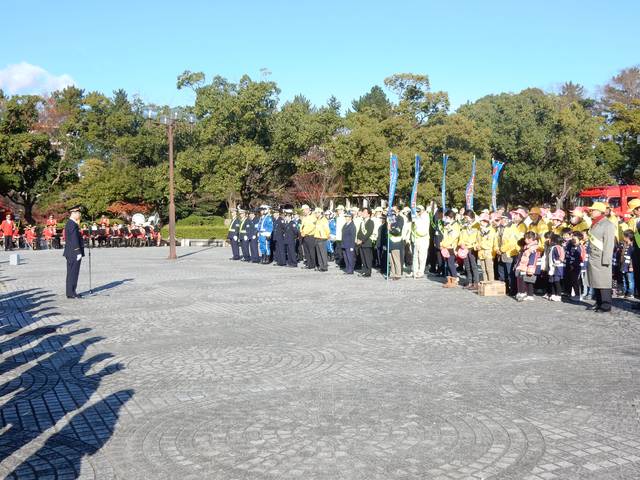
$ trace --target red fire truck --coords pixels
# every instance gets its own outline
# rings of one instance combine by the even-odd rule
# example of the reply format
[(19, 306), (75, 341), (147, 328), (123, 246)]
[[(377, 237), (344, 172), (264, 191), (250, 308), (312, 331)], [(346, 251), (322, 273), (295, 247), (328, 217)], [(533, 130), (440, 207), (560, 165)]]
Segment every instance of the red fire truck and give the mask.
[(577, 202), (577, 206), (590, 206), (596, 201), (608, 203), (619, 217), (628, 213), (628, 202), (635, 198), (640, 198), (640, 186), (634, 185), (618, 185), (614, 186), (591, 187), (580, 192)]

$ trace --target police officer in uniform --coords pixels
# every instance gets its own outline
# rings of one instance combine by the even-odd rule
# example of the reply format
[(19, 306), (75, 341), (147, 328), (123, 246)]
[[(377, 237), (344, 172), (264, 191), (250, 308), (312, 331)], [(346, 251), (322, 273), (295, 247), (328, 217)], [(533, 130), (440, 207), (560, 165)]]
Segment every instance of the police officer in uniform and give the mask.
[(272, 237), (273, 241), (274, 265), (282, 266), (286, 266), (286, 253), (284, 243), (284, 227), (285, 229), (284, 220), (278, 211), (273, 211), (273, 232)]
[(266, 205), (262, 205), (260, 208), (262, 213), (259, 222), (259, 245), (261, 257), (261, 264), (267, 264), (271, 262), (271, 237), (273, 230), (273, 219), (270, 213), (270, 207)]
[(250, 258), (252, 263), (260, 263), (259, 255), (258, 232), (258, 222), (259, 220), (256, 215), (257, 212), (254, 210), (249, 211), (249, 217), (247, 221), (247, 235), (249, 238), (249, 242)]
[(65, 245), (63, 255), (67, 261), (66, 288), (66, 297), (70, 299), (77, 298), (83, 298), (76, 292), (81, 262), (84, 253), (84, 243), (80, 231), (79, 223), (81, 219), (81, 215), (79, 207), (74, 207), (70, 212), (70, 217), (65, 226)]
[(246, 211), (242, 209), (238, 209), (240, 217), (239, 237), (242, 253), (242, 260), (247, 262), (251, 262), (250, 251), (250, 244), (247, 229), (249, 223)]
[(230, 223), (227, 237), (231, 245), (232, 251), (232, 256), (231, 260), (241, 260), (239, 242), (239, 233), (240, 221), (237, 211), (233, 213), (233, 217)]
[(284, 212), (285, 217), (284, 222), (284, 226), (283, 243), (286, 255), (287, 266), (292, 267), (297, 267), (298, 263), (297, 245), (298, 235), (298, 223), (293, 217), (293, 209), (285, 209)]

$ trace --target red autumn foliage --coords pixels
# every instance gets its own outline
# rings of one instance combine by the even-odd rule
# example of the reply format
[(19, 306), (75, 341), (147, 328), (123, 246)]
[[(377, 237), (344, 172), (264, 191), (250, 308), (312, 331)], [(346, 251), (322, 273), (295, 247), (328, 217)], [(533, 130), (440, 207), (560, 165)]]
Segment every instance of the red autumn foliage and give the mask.
[(151, 206), (147, 204), (141, 203), (115, 202), (108, 207), (107, 211), (120, 218), (127, 219), (127, 220), (133, 215), (137, 213), (148, 214), (151, 210)]

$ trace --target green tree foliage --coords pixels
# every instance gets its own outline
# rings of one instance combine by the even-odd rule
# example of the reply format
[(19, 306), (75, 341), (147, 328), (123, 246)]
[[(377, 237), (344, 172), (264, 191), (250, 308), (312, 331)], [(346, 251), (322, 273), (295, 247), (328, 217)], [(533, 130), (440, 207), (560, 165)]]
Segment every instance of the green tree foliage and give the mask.
[(24, 208), (26, 219), (31, 221), (33, 217), (33, 207), (40, 196), (50, 190), (55, 179), (60, 156), (52, 144), (47, 134), (36, 129), (39, 116), (38, 109), (43, 99), (36, 96), (15, 96), (3, 102), (0, 120), (0, 156), (2, 167), (2, 175), (5, 192), (12, 200)]
[[(412, 186), (414, 155), (419, 152), (423, 160), (419, 194), (420, 202), (439, 201), (443, 154), (448, 154), (447, 193), (449, 205), (462, 206), (473, 157), (477, 159), (476, 206), (488, 207), (490, 199), (490, 158), (506, 162), (500, 185), (499, 201), (511, 205), (570, 201), (582, 188), (596, 184), (640, 181), (640, 68), (623, 69), (604, 88), (598, 101), (588, 98), (582, 85), (566, 81), (556, 94), (533, 88), (514, 94), (489, 95), (450, 113), (447, 92), (432, 91), (428, 75), (403, 73), (390, 76), (353, 101), (345, 115), (334, 96), (318, 107), (302, 95), (279, 105), (279, 88), (273, 81), (257, 81), (245, 75), (237, 83), (216, 75), (209, 82), (202, 72), (184, 71), (177, 79), (177, 89), (191, 88), (195, 95), (194, 105), (177, 108), (181, 113), (195, 114), (199, 121), (195, 126), (177, 125), (174, 138), (177, 212), (180, 218), (195, 214), (207, 217), (239, 204), (254, 206), (264, 202), (274, 204), (306, 198), (315, 205), (324, 207), (331, 196), (366, 194), (387, 197), (389, 152), (399, 155), (400, 168), (397, 201), (407, 203)], [(0, 191), (21, 204), (30, 216), (34, 208), (83, 203), (94, 217), (116, 202), (145, 203), (166, 216), (167, 208), (168, 144), (166, 127), (149, 122), (143, 114), (148, 106), (120, 89), (109, 95), (68, 87), (47, 97), (0, 95)], [(169, 107), (151, 105), (162, 114), (170, 113)]]

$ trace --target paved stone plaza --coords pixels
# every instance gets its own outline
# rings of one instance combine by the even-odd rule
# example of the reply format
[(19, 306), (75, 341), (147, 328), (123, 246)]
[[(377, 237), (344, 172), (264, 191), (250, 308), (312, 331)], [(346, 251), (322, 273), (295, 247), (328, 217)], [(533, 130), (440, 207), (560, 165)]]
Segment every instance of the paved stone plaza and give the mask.
[[(64, 262), (59, 251), (27, 252), (24, 265), (9, 267), (4, 251), (0, 260), (0, 403), (1, 407), (0, 476), (9, 478), (166, 479), (566, 479), (640, 479), (640, 318), (628, 309), (609, 315), (588, 314), (580, 307), (543, 301), (521, 304), (506, 298), (481, 298), (462, 290), (446, 291), (430, 279), (391, 281), (344, 276), (334, 268), (324, 274), (297, 269), (229, 262), (226, 248), (181, 249), (176, 263), (166, 261), (166, 249), (93, 250), (93, 296), (80, 301), (64, 298)], [(81, 291), (88, 289), (87, 261), (81, 272)]]

